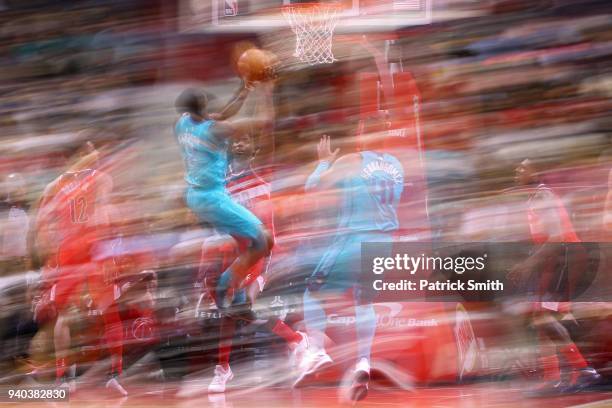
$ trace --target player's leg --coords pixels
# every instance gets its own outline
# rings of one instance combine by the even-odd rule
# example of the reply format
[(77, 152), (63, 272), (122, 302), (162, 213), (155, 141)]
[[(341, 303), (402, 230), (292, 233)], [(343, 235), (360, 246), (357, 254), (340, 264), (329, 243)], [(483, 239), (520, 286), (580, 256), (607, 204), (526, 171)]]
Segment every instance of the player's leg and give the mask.
[(258, 227), (250, 226), (251, 233), (245, 229), (239, 232), (235, 231), (231, 233), (239, 243), (239, 254), (227, 269), (223, 272), (217, 289), (219, 297), (223, 303), (227, 292), (230, 288), (236, 290), (242, 287), (250, 269), (265, 256), (269, 255), (272, 244), (271, 234), (260, 223)]
[(293, 385), (295, 387), (299, 387), (312, 375), (326, 366), (332, 363), (332, 359), (327, 353), (325, 349), (325, 334), (327, 317), (324, 305), (326, 296), (334, 296), (331, 292), (327, 291), (323, 292), (307, 289), (304, 294), (303, 300), (304, 320), (309, 347), (305, 350), (297, 364), (298, 373)]
[[(262, 326), (269, 331), (286, 341), (287, 345), (292, 352), (292, 362), (302, 357), (297, 355), (303, 353), (308, 346), (308, 341), (305, 334), (294, 330), (283, 321), (274, 315), (263, 322)], [(263, 275), (270, 260), (267, 256), (266, 258), (260, 260), (254, 265), (249, 270), (242, 286), (246, 288), (249, 301), (253, 305), (259, 294), (263, 291), (264, 282)]]
[(228, 290), (236, 291), (240, 288), (250, 268), (261, 259), (269, 254), (273, 245), (272, 235), (267, 231), (259, 219), (248, 210), (231, 199), (229, 195), (223, 190), (205, 191), (200, 191), (196, 189), (190, 189), (187, 195), (187, 202), (190, 208), (197, 213), (200, 219), (211, 224), (219, 231), (231, 235), (239, 243), (239, 255), (223, 273), (217, 286), (217, 300), (223, 308), (231, 303), (231, 292), (228, 297)]
[[(352, 377), (352, 382), (349, 392), (349, 398), (354, 401), (360, 400), (366, 397), (369, 388), (371, 351), (376, 329), (377, 322), (371, 296), (371, 291), (361, 285), (361, 281), (360, 277), (354, 277), (353, 294), (355, 310), (355, 326), (357, 346), (357, 362)], [(345, 250), (345, 255), (350, 263), (346, 265), (347, 270), (353, 273), (360, 270), (361, 243), (369, 241), (380, 242), (390, 242), (391, 238), (385, 234), (359, 234), (352, 237), (350, 243)], [(389, 257), (391, 254), (391, 249), (389, 244)], [(344, 279), (349, 279), (348, 275)]]
[(234, 335), (237, 322), (241, 321), (250, 324), (256, 321), (254, 313), (252, 312), (250, 303), (247, 298), (246, 290), (243, 289), (235, 293), (231, 306), (225, 308), (221, 324), (221, 339), (219, 345), (219, 364), (215, 367), (214, 376), (208, 388), (210, 393), (221, 393), (225, 392), (227, 383), (233, 379), (234, 375), (229, 364), (232, 344), (232, 340)]
[[(237, 252), (237, 247), (234, 239), (229, 236), (216, 235), (205, 240), (202, 250), (199, 275), (204, 278), (205, 288), (219, 308), (220, 303), (217, 297), (217, 290), (220, 280), (222, 272), (232, 263), (236, 256)], [(225, 370), (229, 370), (229, 364), (232, 346), (232, 342), (235, 330), (235, 320), (227, 316), (223, 316), (221, 320), (220, 331), (220, 336), (218, 348), (218, 365)]]
[(56, 362), (56, 378), (58, 382), (64, 382), (65, 378), (67, 366), (67, 362), (69, 355), (69, 351), (71, 342), (70, 331), (67, 314), (63, 311), (58, 313), (55, 324), (53, 334)]
[[(544, 371), (544, 380), (549, 382), (552, 375), (554, 381), (560, 381), (561, 373), (561, 368), (559, 365), (559, 356), (563, 357), (563, 359), (569, 366), (568, 380), (561, 390), (571, 392), (578, 391), (600, 380), (600, 375), (593, 369), (587, 363), (576, 344), (572, 340), (567, 330), (557, 319), (552, 312), (544, 312), (539, 314), (534, 320), (534, 324), (541, 340), (541, 347), (545, 347), (548, 353), (543, 353), (541, 360), (542, 367)], [(551, 365), (556, 365), (556, 372), (552, 371), (549, 367)]]
[[(216, 235), (205, 240), (202, 246), (199, 275), (203, 278), (205, 289), (220, 309), (217, 295), (217, 289), (222, 272), (232, 263), (236, 256), (237, 248), (234, 239), (229, 236), (224, 236)], [(219, 330), (218, 359), (213, 378), (208, 388), (209, 393), (221, 393), (225, 391), (227, 382), (233, 378), (233, 374), (230, 367), (230, 359), (236, 323), (235, 319), (223, 314)]]
[(313, 346), (319, 350), (325, 350), (325, 341), (326, 319), (327, 319), (325, 309), (323, 304), (324, 300), (316, 295), (308, 288), (305, 292), (303, 297), (304, 321), (307, 332)]
[(76, 299), (76, 295), (82, 283), (80, 276), (82, 266), (73, 262), (73, 254), (69, 251), (65, 250), (58, 253), (58, 273), (56, 281), (51, 290), (51, 298), (57, 311), (57, 317), (55, 322), (53, 335), (56, 361), (56, 378), (58, 382), (64, 382), (68, 380), (66, 377), (67, 371), (67, 367), (71, 364), (70, 359), (71, 336), (70, 329), (70, 315), (68, 311), (69, 304)]
[(93, 301), (96, 308), (101, 311), (103, 324), (103, 340), (110, 357), (110, 367), (109, 378), (105, 386), (123, 396), (129, 395), (119, 382), (118, 377), (122, 374), (123, 368), (123, 323), (121, 319), (117, 302), (118, 298), (118, 289), (116, 286), (117, 272), (112, 263), (91, 262), (88, 269), (87, 280), (88, 291)]
[(325, 333), (327, 317), (325, 309), (325, 300), (335, 297), (347, 290), (351, 286), (346, 279), (347, 258), (343, 257), (343, 253), (349, 243), (350, 236), (337, 236), (323, 256), (311, 276), (307, 281), (307, 289), (304, 294), (303, 301), (304, 319), (307, 335), (312, 345), (311, 351), (305, 354), (298, 366), (299, 372), (293, 387), (298, 387), (311, 375), (332, 362), (325, 349)]
[(107, 309), (103, 311), (104, 331), (104, 339), (111, 358), (111, 366), (110, 377), (106, 384), (106, 387), (115, 391), (124, 396), (128, 396), (127, 392), (119, 382), (117, 378), (122, 374), (123, 368), (123, 326), (117, 304), (113, 302)]
[(532, 321), (533, 327), (537, 336), (537, 348), (538, 353), (537, 362), (539, 367), (542, 372), (540, 383), (528, 391), (526, 395), (538, 397), (544, 395), (548, 395), (560, 392), (562, 386), (560, 364), (555, 344), (549, 336), (545, 328), (551, 321), (551, 317), (548, 312), (542, 311), (538, 302), (534, 307), (537, 309), (533, 312)]
[[(600, 380), (599, 374), (595, 370), (591, 369), (575, 344), (566, 328), (558, 320), (560, 302), (539, 302), (533, 316), (533, 325), (538, 334), (542, 351), (540, 359), (544, 373), (542, 389), (544, 393), (554, 390), (554, 392), (580, 390)], [(559, 279), (558, 275), (565, 276), (567, 271), (560, 272), (555, 258), (550, 262), (545, 263), (537, 283), (540, 292), (544, 298), (554, 297), (554, 290), (550, 290), (551, 284), (557, 286)], [(567, 364), (566, 366), (559, 366), (559, 360), (560, 355)], [(561, 382), (559, 378), (568, 378), (568, 381)], [(567, 375), (561, 374), (567, 371)], [(567, 263), (567, 258), (563, 263)]]
[(370, 375), (370, 370), (371, 350), (376, 328), (376, 315), (372, 303), (363, 292), (362, 288), (355, 288), (354, 292), (355, 302), (355, 322), (357, 345), (357, 362), (353, 376), (353, 382), (352, 387), (354, 390), (351, 394), (351, 400), (359, 400), (364, 398), (367, 392)]
[(230, 366), (230, 358), (233, 341), (233, 337), (235, 333), (236, 321), (232, 318), (223, 315), (221, 322), (220, 329), (220, 336), (218, 354), (218, 365), (222, 367), (224, 370), (228, 370)]

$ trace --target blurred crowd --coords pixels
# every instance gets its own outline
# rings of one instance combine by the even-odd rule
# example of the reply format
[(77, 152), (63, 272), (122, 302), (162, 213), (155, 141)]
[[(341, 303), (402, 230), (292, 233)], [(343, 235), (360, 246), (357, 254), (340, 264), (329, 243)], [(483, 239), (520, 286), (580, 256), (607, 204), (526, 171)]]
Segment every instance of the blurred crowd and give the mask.
[[(0, 283), (3, 292), (0, 322), (0, 382), (39, 369), (42, 378), (53, 378), (52, 327), (37, 314), (43, 263), (31, 248), (37, 203), (46, 186), (68, 168), (76, 148), (91, 140), (99, 149), (102, 168), (113, 177), (113, 189), (106, 201), (120, 215), (112, 233), (97, 248), (101, 259), (119, 259), (124, 293), (122, 300), (128, 367), (152, 350), (162, 371), (132, 370), (140, 376), (181, 375), (210, 363), (214, 324), (218, 318), (196, 282), (201, 241), (211, 233), (187, 211), (183, 201), (183, 165), (171, 130), (177, 115), (173, 106), (177, 94), (189, 85), (203, 86), (211, 97), (213, 111), (230, 98), (239, 81), (229, 65), (232, 43), (257, 40), (256, 36), (180, 33), (176, 2), (90, 0), (78, 2), (27, 2), (5, 1), (0, 3), (0, 199)], [(442, 1), (435, 6), (433, 24), (398, 30), (388, 57), (414, 76), (422, 97), (419, 113), (428, 196), (428, 220), (432, 239), (462, 241), (510, 241), (526, 239), (528, 228), (522, 217), (526, 193), (514, 187), (514, 169), (525, 157), (537, 161), (541, 179), (560, 194), (583, 241), (611, 241), (612, 234), (602, 226), (612, 158), (612, 64), (612, 8), (607, 1), (497, 0), (493, 1)], [(309, 128), (306, 116), (323, 113), (337, 102), (329, 88), (308, 88), (299, 73), (281, 73), (275, 99), (279, 123), (286, 123), (265, 141), (253, 162), (272, 187), (278, 244), (269, 272), (282, 282), (268, 293), (269, 307), (262, 311), (298, 321), (295, 305), (308, 269), (312, 268), (325, 243), (306, 241), (326, 228), (299, 196), (316, 156), (316, 144), (322, 132), (337, 134), (352, 128), (318, 123)], [(75, 346), (83, 361), (96, 361), (101, 349), (92, 345), (99, 332), (99, 318), (86, 297), (74, 312)], [(252, 338), (278, 349), (278, 341), (259, 333), (249, 333), (242, 349), (248, 361), (265, 352), (253, 345)], [(313, 79), (332, 88), (342, 81), (342, 71)], [(473, 11), (478, 17), (452, 19), (452, 11)], [(443, 8), (451, 16), (437, 22), (435, 13)]]

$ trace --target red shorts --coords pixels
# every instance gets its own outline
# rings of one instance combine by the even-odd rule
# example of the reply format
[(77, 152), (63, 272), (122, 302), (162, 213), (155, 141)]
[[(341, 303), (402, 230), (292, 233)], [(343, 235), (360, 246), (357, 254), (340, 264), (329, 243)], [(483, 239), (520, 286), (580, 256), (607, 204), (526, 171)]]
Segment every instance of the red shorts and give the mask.
[(132, 305), (128, 307), (124, 315), (126, 319), (124, 323), (126, 327), (126, 342), (134, 345), (137, 347), (141, 347), (145, 345), (155, 344), (159, 342), (159, 335), (158, 326), (154, 311), (151, 307), (140, 307)]
[(92, 246), (90, 240), (73, 240), (67, 243), (62, 243), (57, 254), (57, 269), (55, 282), (51, 290), (51, 298), (59, 312), (64, 310), (67, 305), (72, 304), (79, 305), (83, 294), (89, 294), (94, 301), (96, 309), (104, 310), (119, 296), (113, 279), (109, 277), (101, 263), (93, 261), (91, 254)]

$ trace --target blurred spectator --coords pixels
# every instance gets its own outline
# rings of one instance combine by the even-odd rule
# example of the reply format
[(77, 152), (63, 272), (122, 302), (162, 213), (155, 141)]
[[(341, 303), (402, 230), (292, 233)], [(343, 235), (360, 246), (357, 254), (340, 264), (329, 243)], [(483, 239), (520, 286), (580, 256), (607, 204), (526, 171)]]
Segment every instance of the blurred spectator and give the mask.
[(2, 271), (3, 274), (13, 272), (24, 272), (29, 265), (27, 242), (30, 221), (28, 215), (28, 208), (25, 181), (21, 175), (17, 173), (12, 173), (5, 178), (4, 183), (6, 194), (4, 199), (0, 204), (0, 223), (1, 227), (0, 246), (0, 261), (3, 266)]

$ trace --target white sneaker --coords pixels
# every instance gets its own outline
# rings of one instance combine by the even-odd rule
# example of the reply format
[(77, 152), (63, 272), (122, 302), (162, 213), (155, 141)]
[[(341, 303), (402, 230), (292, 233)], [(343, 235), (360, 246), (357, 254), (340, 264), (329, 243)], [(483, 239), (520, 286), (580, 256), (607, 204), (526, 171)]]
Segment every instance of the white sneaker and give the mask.
[(315, 351), (307, 349), (299, 365), (299, 374), (292, 387), (300, 387), (304, 381), (310, 376), (333, 362), (330, 356), (323, 349)]
[(109, 380), (108, 380), (106, 384), (106, 388), (115, 392), (125, 397), (126, 395), (127, 397), (128, 393), (119, 382), (115, 377), (114, 377)]
[(301, 335), (302, 339), (295, 347), (291, 352), (290, 357), (290, 365), (292, 369), (296, 369), (302, 360), (305, 354), (310, 348), (310, 344), (306, 333), (300, 332), (296, 332)]
[(70, 379), (68, 380), (63, 380), (59, 383), (59, 387), (61, 388), (65, 388), (67, 389), (69, 394), (73, 394), (76, 392), (77, 388), (77, 384), (75, 379)]
[(75, 379), (73, 378), (67, 382), (69, 391), (70, 394), (74, 394), (77, 390), (77, 383)]
[(208, 393), (221, 393), (225, 392), (226, 384), (229, 380), (233, 379), (233, 374), (230, 367), (226, 370), (220, 365), (216, 365), (214, 372), (215, 375), (208, 388)]
[(370, 365), (368, 359), (364, 358), (361, 358), (356, 365), (354, 374), (355, 378), (358, 378), (365, 379), (365, 381), (369, 381), (370, 373)]
[(356, 365), (352, 377), (352, 381), (351, 386), (349, 390), (350, 394), (349, 396), (352, 401), (359, 401), (363, 399), (367, 396), (369, 386), (370, 374), (370, 366), (369, 361), (365, 358), (361, 358)]

